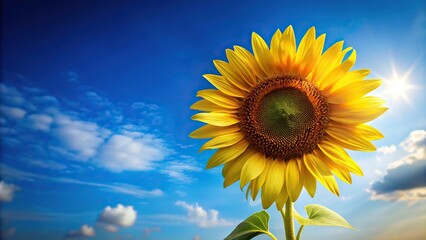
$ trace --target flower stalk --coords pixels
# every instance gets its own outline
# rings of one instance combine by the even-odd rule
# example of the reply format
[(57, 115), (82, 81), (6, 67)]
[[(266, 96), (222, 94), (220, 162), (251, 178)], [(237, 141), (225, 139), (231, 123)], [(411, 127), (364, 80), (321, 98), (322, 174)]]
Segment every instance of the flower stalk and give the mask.
[(286, 240), (295, 240), (294, 235), (294, 231), (293, 212), (293, 202), (292, 202), (289, 197), (285, 205), (285, 214), (282, 208), (280, 211), (283, 218), (285, 231)]

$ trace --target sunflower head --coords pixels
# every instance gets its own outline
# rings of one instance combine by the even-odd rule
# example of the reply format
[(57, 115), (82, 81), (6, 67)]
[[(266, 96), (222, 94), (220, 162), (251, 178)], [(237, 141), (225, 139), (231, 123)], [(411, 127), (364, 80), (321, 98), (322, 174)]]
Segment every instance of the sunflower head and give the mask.
[(370, 142), (384, 137), (379, 131), (365, 123), (374, 119), (386, 111), (383, 99), (365, 95), (379, 86), (382, 82), (376, 79), (364, 80), (370, 71), (366, 69), (352, 70), (356, 57), (356, 52), (350, 48), (343, 49), (343, 42), (338, 42), (323, 52), (325, 35), (316, 36), (314, 27), (310, 28), (297, 47), (293, 30), (290, 25), (284, 32), (277, 30), (268, 46), (260, 36), (253, 32), (252, 45), (254, 54), (239, 46), (226, 50), (227, 61), (214, 60), (214, 64), (220, 75), (207, 74), (203, 76), (216, 88), (198, 91), (197, 96), (203, 98), (190, 107), (203, 112), (194, 115), (191, 119), (207, 123), (190, 134), (193, 138), (212, 138), (202, 146), (200, 150), (217, 149), (208, 162), (207, 168), (223, 165), (224, 187), (239, 181), (241, 189), (247, 186), (246, 191), (254, 200), (260, 191), (263, 208), (268, 208), (275, 202), (278, 209), (282, 208), (289, 197), (293, 201), (297, 200), (303, 187), (313, 197), (315, 193), (317, 181), (338, 196), (339, 192), (335, 176), (347, 183), (351, 183), (351, 173), (362, 175), (361, 169), (347, 153), (346, 149), (362, 151), (374, 151), (376, 147)]

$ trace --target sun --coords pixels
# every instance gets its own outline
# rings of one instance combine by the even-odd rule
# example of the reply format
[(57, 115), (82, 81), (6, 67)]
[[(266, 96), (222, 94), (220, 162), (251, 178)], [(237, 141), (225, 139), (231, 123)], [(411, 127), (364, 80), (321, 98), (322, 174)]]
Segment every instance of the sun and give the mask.
[(414, 85), (410, 84), (410, 78), (413, 71), (416, 65), (417, 64), (413, 64), (406, 72), (402, 74), (398, 73), (398, 71), (392, 58), (391, 61), (391, 66), (392, 76), (388, 78), (384, 77), (385, 92), (384, 93), (389, 96), (396, 100), (402, 99), (406, 102), (410, 104), (409, 94), (410, 90), (412, 90), (416, 88)]
[(407, 99), (407, 90), (411, 89), (410, 88), (410, 86), (405, 79), (396, 78), (389, 81), (388, 86), (389, 84), (388, 88), (389, 94), (393, 96), (394, 98), (398, 99), (400, 98)]

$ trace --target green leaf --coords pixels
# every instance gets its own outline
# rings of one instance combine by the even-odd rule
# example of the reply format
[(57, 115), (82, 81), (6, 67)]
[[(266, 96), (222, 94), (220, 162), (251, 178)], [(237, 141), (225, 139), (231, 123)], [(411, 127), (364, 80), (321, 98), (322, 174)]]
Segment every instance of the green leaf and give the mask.
[(268, 228), (269, 214), (265, 211), (261, 211), (252, 215), (246, 219), (237, 226), (232, 233), (225, 238), (225, 240), (246, 240), (251, 239), (257, 236), (262, 234), (266, 234), (272, 237), (273, 235), (269, 232)]
[(306, 205), (305, 207), (306, 213), (307, 211), (308, 218), (302, 217), (294, 208), (293, 215), (298, 222), (302, 225), (311, 226), (336, 226), (348, 228), (355, 230), (358, 230), (352, 226), (341, 216), (337, 213), (321, 205), (316, 204)]

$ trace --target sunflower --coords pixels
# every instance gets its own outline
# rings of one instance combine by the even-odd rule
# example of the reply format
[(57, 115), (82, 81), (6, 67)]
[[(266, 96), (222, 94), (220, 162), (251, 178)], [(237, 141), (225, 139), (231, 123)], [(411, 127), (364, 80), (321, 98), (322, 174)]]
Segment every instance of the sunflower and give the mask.
[(351, 47), (343, 49), (343, 41), (338, 42), (323, 52), (325, 37), (325, 33), (316, 38), (315, 27), (309, 28), (297, 47), (293, 29), (290, 25), (284, 32), (277, 30), (273, 36), (269, 46), (257, 33), (252, 33), (252, 46), (254, 54), (239, 46), (226, 50), (227, 62), (219, 60), (212, 61), (221, 75), (207, 74), (203, 76), (217, 89), (208, 89), (199, 91), (196, 96), (204, 98), (192, 105), (191, 109), (203, 111), (194, 115), (191, 119), (207, 123), (189, 135), (194, 138), (212, 138), (201, 147), (200, 151), (208, 149), (218, 149), (211, 157), (207, 164), (207, 169), (223, 165), (224, 188), (240, 180), (241, 190), (247, 185), (247, 198), (250, 194), (254, 201), (260, 191), (263, 209), (267, 209), (275, 202), (278, 209), (282, 209), (288, 198), (293, 202), (297, 200), (303, 187), (312, 198), (315, 194), (317, 181), (334, 194), (339, 195), (339, 191), (335, 176), (344, 182), (351, 184), (351, 173), (362, 176), (362, 171), (355, 161), (347, 154), (346, 149), (361, 151), (375, 151), (375, 146), (370, 142), (384, 137), (379, 131), (365, 123), (376, 118), (387, 110), (382, 99), (365, 95), (381, 85), (381, 81), (377, 79), (364, 80), (370, 71), (366, 69), (362, 69), (350, 71), (356, 61), (356, 52)]

